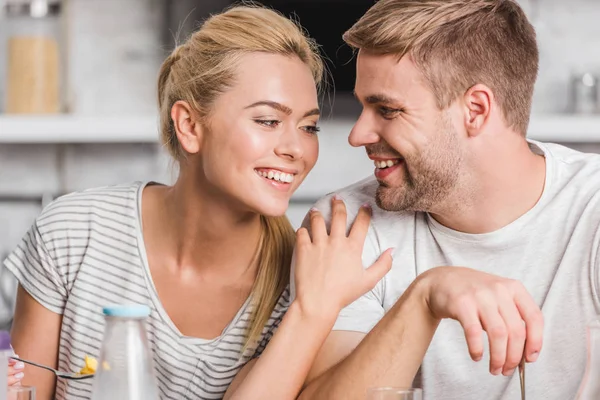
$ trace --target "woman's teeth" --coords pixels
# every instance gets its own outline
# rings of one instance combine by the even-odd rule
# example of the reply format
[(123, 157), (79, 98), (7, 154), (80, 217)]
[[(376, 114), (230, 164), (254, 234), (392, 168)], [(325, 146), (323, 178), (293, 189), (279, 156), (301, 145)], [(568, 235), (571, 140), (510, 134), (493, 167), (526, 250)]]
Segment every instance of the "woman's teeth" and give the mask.
[(388, 168), (393, 166), (399, 163), (400, 161), (400, 159), (391, 159), (387, 160), (375, 160), (374, 163), (377, 168), (382, 169)]
[(289, 183), (293, 182), (294, 178), (294, 175), (275, 170), (271, 170), (267, 171), (263, 170), (255, 170), (259, 175), (265, 178), (273, 180), (284, 183)]

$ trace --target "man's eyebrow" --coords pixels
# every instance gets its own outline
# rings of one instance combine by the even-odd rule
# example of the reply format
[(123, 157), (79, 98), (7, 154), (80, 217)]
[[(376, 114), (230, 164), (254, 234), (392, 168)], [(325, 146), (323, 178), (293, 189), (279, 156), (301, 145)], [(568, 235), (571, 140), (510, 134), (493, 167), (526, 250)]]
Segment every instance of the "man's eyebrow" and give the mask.
[[(365, 97), (365, 102), (368, 104), (397, 104), (401, 103), (399, 99), (394, 98), (384, 94), (376, 93), (377, 94), (372, 94)], [(354, 97), (358, 100), (360, 101), (360, 97), (357, 95), (356, 91), (353, 91)]]
[(399, 102), (398, 100), (388, 96), (381, 94), (372, 94), (374, 95), (370, 95), (365, 98), (366, 103), (371, 104), (398, 104)]

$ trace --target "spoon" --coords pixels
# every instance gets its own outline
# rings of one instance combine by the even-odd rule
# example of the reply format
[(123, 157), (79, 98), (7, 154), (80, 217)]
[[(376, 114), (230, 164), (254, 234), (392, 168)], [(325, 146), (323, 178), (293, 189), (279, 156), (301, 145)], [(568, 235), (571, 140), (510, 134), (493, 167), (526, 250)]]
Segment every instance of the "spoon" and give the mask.
[(81, 380), (88, 379), (94, 377), (94, 374), (84, 374), (67, 372), (59, 371), (50, 367), (40, 364), (24, 359), (16, 357), (9, 357), (18, 361), (40, 368), (48, 370), (52, 372), (59, 378), (71, 380)]
[(521, 400), (525, 400), (526, 396), (525, 377), (525, 357), (523, 357), (518, 366), (520, 382), (521, 394)]

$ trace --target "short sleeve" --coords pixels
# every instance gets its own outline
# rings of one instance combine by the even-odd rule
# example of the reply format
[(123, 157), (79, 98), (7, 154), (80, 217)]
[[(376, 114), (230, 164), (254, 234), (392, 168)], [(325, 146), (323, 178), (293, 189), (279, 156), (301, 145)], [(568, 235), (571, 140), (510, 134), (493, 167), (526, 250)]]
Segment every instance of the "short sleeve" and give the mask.
[(4, 262), (5, 267), (13, 274), (20, 284), (36, 301), (49, 310), (58, 314), (62, 314), (67, 300), (68, 294), (65, 282), (54, 259), (47, 250), (43, 237), (36, 222), (30, 229), (17, 247)]
[[(383, 318), (385, 311), (383, 304), (383, 290), (384, 280), (381, 280), (373, 289), (342, 310), (339, 315), (333, 328), (336, 331), (353, 331), (367, 333)], [(363, 249), (362, 261), (365, 268), (371, 266), (378, 258), (381, 252), (374, 238), (372, 227), (370, 227)], [(331, 217), (331, 194), (317, 201), (314, 208), (320, 210), (329, 228)], [(355, 199), (351, 197), (341, 196), (346, 204), (349, 224), (354, 220), (362, 203), (359, 199)], [(294, 280), (295, 264), (295, 256), (292, 263), (291, 278), (291, 298), (295, 299), (295, 284)], [(301, 226), (309, 228), (309, 219), (307, 214)]]

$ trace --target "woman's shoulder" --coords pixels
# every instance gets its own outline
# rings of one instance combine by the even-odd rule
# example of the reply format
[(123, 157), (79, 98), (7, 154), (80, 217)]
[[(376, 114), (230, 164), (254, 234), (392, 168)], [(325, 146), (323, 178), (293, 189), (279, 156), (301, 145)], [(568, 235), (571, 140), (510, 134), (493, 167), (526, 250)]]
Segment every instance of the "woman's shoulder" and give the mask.
[(75, 268), (83, 264), (85, 260), (115, 258), (130, 260), (134, 254), (137, 259), (140, 227), (138, 212), (138, 193), (145, 186), (141, 181), (125, 184), (95, 188), (71, 193), (57, 199), (48, 205), (37, 218), (28, 235), (29, 241), (41, 252), (47, 254), (60, 271), (69, 271), (75, 277)]
[(130, 183), (99, 187), (73, 192), (62, 196), (53, 201), (45, 207), (40, 216), (43, 217), (49, 214), (83, 212), (91, 212), (103, 209), (119, 211), (135, 208), (138, 192), (144, 184), (143, 182), (132, 182)]
[(74, 192), (58, 198), (45, 207), (34, 223), (41, 234), (47, 234), (77, 230), (81, 232), (104, 228), (122, 230), (123, 226), (134, 227), (137, 216), (137, 204), (138, 192), (144, 185), (141, 181), (118, 185), (101, 187)]

